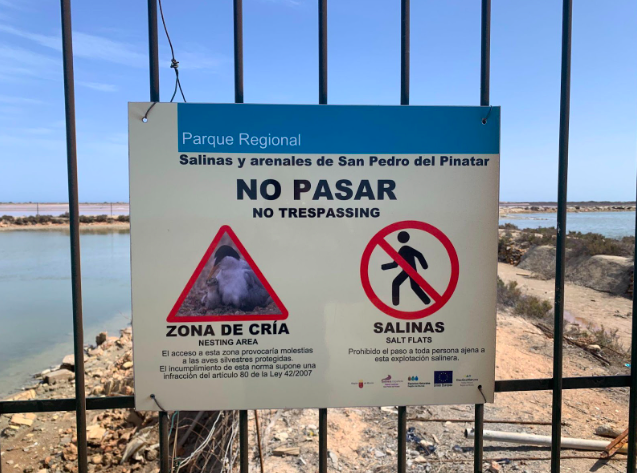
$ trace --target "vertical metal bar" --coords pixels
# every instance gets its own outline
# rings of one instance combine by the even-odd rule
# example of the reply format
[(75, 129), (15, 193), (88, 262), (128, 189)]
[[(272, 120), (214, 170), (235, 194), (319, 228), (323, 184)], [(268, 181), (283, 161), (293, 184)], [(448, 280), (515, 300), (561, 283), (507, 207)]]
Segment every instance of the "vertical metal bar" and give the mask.
[[(148, 36), (149, 58), (149, 78), (150, 102), (160, 102), (159, 75), (158, 42), (157, 4), (157, 0), (148, 0), (147, 4), (148, 20)], [(169, 438), (168, 413), (164, 411), (159, 411), (159, 433), (160, 455), (159, 461), (160, 465), (160, 473), (170, 473), (171, 470), (169, 456)], [(112, 213), (112, 203), (111, 205), (111, 215)]]
[(240, 473), (249, 473), (249, 459), (248, 436), (248, 410), (239, 410), (239, 427), (240, 449)]
[[(244, 99), (243, 92), (243, 32), (242, 9), (242, 0), (234, 0), (233, 4), (234, 36), (234, 71), (235, 93), (235, 103), (243, 103)], [(240, 473), (248, 473), (249, 465), (248, 426), (248, 410), (239, 410), (239, 417), (240, 456)]]
[(243, 32), (242, 9), (242, 0), (234, 0), (234, 69), (235, 91), (235, 103), (244, 103), (243, 74)]
[[(409, 105), (409, 95), (410, 91), (409, 87), (410, 65), (410, 0), (401, 0), (401, 97), (400, 101), (401, 105)], [(397, 441), (398, 445), (397, 452), (397, 473), (405, 473), (407, 467), (406, 463), (407, 457), (406, 446), (407, 414), (407, 410), (406, 406), (398, 406)]]
[(475, 404), (475, 427), (474, 450), (474, 473), (482, 473), (483, 455), (483, 442), (484, 420), (484, 404)]
[(264, 464), (262, 444), (260, 432), (260, 427), (259, 422), (258, 411), (254, 409), (255, 427), (257, 435), (258, 448), (261, 473), (264, 473)]
[[(637, 359), (637, 345), (635, 335), (637, 331), (637, 296), (633, 290), (632, 322), (631, 343), (631, 369), (630, 390), (629, 413), (629, 423), (627, 469), (628, 472), (635, 472), (637, 465), (637, 374), (632, 365)], [(637, 236), (637, 216), (636, 214), (635, 233)], [(637, 254), (637, 238), (635, 244), (635, 254)], [(634, 272), (634, 281), (637, 274)]]
[[(480, 83), (480, 106), (488, 106), (490, 103), (490, 38), (491, 16), (491, 0), (482, 0), (481, 7), (481, 60)], [(474, 453), (474, 473), (482, 473), (483, 455), (484, 406), (485, 404), (475, 404), (475, 424)]]
[[(319, 36), (318, 40), (319, 46), (319, 103), (324, 105), (328, 103), (328, 83), (327, 68), (328, 64), (327, 35), (327, 0), (318, 0), (318, 6)], [(319, 409), (319, 473), (327, 473), (328, 469), (328, 445), (328, 427), (327, 423), (328, 415), (328, 411), (326, 407)]]
[(410, 0), (401, 0), (401, 105), (409, 105), (409, 94), (410, 59)]
[(564, 324), (563, 320), (564, 306), (565, 251), (566, 237), (567, 191), (570, 101), (571, 46), (572, 8), (572, 0), (563, 0), (562, 37), (561, 90), (560, 113), (558, 179), (558, 203), (557, 226), (554, 327), (553, 393), (552, 413), (551, 472), (556, 473), (560, 471), (561, 425), (562, 413), (563, 342)]
[(150, 102), (159, 102), (160, 98), (159, 81), (158, 39), (157, 8), (157, 0), (148, 0), (148, 33), (149, 55), (150, 89)]
[(406, 454), (406, 440), (407, 418), (407, 406), (400, 406), (398, 409), (398, 433), (397, 438), (398, 442), (397, 455), (397, 462), (398, 460), (397, 471), (399, 473), (406, 473), (406, 469), (407, 467), (406, 463), (407, 459)]
[(159, 432), (160, 454), (160, 473), (170, 473), (171, 471), (170, 463), (169, 458), (169, 438), (168, 415), (167, 411), (159, 411)]
[(64, 86), (66, 127), (67, 162), (70, 224), (71, 275), (72, 291), (73, 331), (75, 366), (75, 392), (78, 459), (78, 473), (84, 473), (88, 472), (87, 453), (86, 410), (84, 358), (83, 342), (84, 338), (83, 328), (80, 246), (79, 231), (79, 210), (76, 144), (74, 78), (72, 38), (71, 11), (70, 0), (61, 0), (61, 10)]
[(327, 89), (328, 85), (327, 80), (327, 0), (318, 0), (319, 36), (319, 104), (327, 104), (327, 99), (328, 95)]
[(491, 18), (491, 0), (482, 0), (481, 23), (481, 65), (480, 88), (480, 106), (488, 106), (490, 103), (490, 40)]
[(328, 410), (325, 408), (320, 408), (319, 411), (319, 473), (327, 473), (328, 469), (327, 460), (328, 456), (327, 452), (328, 434), (328, 425), (327, 421), (328, 417)]

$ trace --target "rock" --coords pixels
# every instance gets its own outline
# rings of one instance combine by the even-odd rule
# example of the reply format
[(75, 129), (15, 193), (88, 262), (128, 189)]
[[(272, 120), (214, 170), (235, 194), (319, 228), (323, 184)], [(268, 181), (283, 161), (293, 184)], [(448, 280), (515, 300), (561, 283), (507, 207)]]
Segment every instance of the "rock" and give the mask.
[(2, 436), (5, 438), (10, 438), (15, 436), (17, 432), (15, 429), (19, 429), (19, 427), (15, 426), (10, 426), (8, 427), (2, 431)]
[(88, 355), (92, 357), (98, 357), (102, 355), (104, 353), (102, 349), (98, 347), (99, 348), (89, 349), (88, 351)]
[(74, 379), (74, 373), (66, 369), (62, 369), (53, 371), (45, 376), (44, 382), (50, 385), (54, 385), (64, 381), (68, 381), (69, 380)]
[(333, 468), (337, 469), (338, 467), (338, 456), (332, 450), (328, 450), (328, 456), (331, 462), (332, 462)]
[(275, 449), (274, 449), (272, 453), (275, 456), (299, 456), (300, 454), (300, 448), (298, 447), (279, 447)]
[(98, 454), (91, 456), (91, 463), (95, 464), (96, 465), (101, 465), (101, 464), (103, 460), (103, 456), (99, 454)]
[(586, 256), (575, 258), (567, 262), (566, 269), (566, 278), (578, 285), (584, 286), (599, 291), (623, 296), (627, 293), (630, 285), (633, 268), (633, 263), (630, 258), (626, 257), (606, 255), (596, 255), (590, 257)]
[(106, 332), (100, 332), (96, 337), (96, 344), (99, 346), (106, 342), (108, 338), (108, 333)]
[(109, 467), (113, 462), (113, 455), (110, 453), (105, 453), (103, 456), (102, 466)]
[[(62, 360), (61, 368), (64, 368), (70, 370), (70, 371), (74, 371), (75, 363), (75, 358), (73, 354), (64, 357), (63, 362)], [(86, 361), (86, 356), (84, 356), (84, 361)]]
[(123, 369), (125, 370), (129, 369), (133, 367), (133, 362), (129, 361), (127, 362), (125, 362), (122, 366)]
[(125, 420), (130, 423), (133, 424), (137, 427), (141, 426), (141, 425), (143, 421), (142, 417), (135, 411), (134, 410), (130, 410), (127, 414)]
[(422, 439), (421, 441), (420, 439), (419, 445), (425, 449), (428, 449), (432, 444), (426, 440)]
[(106, 433), (106, 429), (97, 424), (93, 424), (87, 428), (87, 439), (89, 443), (99, 444)]
[(274, 438), (277, 440), (284, 442), (288, 440), (289, 436), (286, 432), (278, 432), (274, 434)]
[(383, 452), (379, 450), (375, 450), (375, 457), (377, 458), (381, 458), (386, 456), (387, 455)]
[(454, 445), (452, 449), (454, 452), (459, 453), (464, 453), (464, 450), (458, 445)]
[(588, 350), (594, 352), (592, 353), (597, 353), (601, 352), (601, 347), (598, 345), (593, 344), (591, 345), (587, 345), (586, 348)]
[(70, 473), (74, 473), (77, 471), (77, 467), (72, 463), (66, 463), (63, 468), (64, 468), (64, 471)]
[(398, 411), (393, 407), (384, 406), (380, 408), (381, 411), (393, 414), (398, 414)]
[(554, 277), (555, 271), (555, 265), (556, 251), (555, 247), (542, 245), (530, 248), (522, 257), (518, 266), (519, 268), (531, 271), (543, 277), (548, 278)]
[(622, 432), (614, 426), (610, 424), (604, 424), (597, 427), (595, 431), (595, 435), (611, 438), (615, 438), (619, 436)]
[(64, 450), (62, 454), (63, 459), (68, 462), (73, 462), (77, 460), (78, 456), (78, 452), (77, 448), (74, 444), (70, 443)]
[(156, 461), (159, 455), (157, 449), (150, 449), (145, 452), (145, 457), (148, 462)]
[(305, 427), (305, 435), (309, 436), (310, 437), (318, 436), (318, 427), (314, 425), (310, 424)]
[(23, 391), (12, 396), (6, 399), (8, 401), (18, 401), (35, 399), (36, 395), (36, 394), (35, 390), (31, 389), (29, 390)]
[(23, 414), (16, 414), (11, 417), (10, 422), (11, 424), (19, 426), (32, 426), (34, 421), (37, 417), (37, 415), (33, 413), (25, 413)]
[[(600, 291), (622, 296), (626, 295), (631, 285), (631, 279), (633, 272), (633, 263), (631, 258), (619, 256), (603, 255), (570, 257), (572, 250), (567, 250), (567, 261), (565, 271), (566, 279), (578, 285)], [(555, 247), (547, 246), (537, 246), (529, 249), (522, 258), (518, 266), (523, 269), (528, 270), (547, 278), (553, 278), (555, 273), (555, 262), (556, 252)]]
[(421, 456), (416, 457), (413, 461), (413, 462), (418, 464), (427, 463), (428, 461), (425, 457), (421, 455)]
[(497, 462), (493, 461), (492, 461), (489, 466), (488, 471), (492, 473), (496, 473), (501, 471), (501, 467)]

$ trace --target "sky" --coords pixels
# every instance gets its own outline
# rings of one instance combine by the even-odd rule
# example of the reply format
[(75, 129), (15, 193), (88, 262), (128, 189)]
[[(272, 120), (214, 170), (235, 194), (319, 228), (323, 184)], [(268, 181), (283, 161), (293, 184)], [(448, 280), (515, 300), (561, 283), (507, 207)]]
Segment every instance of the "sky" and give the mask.
[[(629, 0), (578, 0), (574, 2), (573, 27), (571, 121), (568, 197), (571, 201), (606, 200), (635, 200), (637, 141), (637, 3)], [(59, 0), (0, 0), (0, 202), (68, 202)], [(502, 107), (500, 200), (506, 201), (556, 201), (560, 88), (561, 2), (557, 0), (512, 1), (492, 0), (491, 103)], [(80, 202), (128, 201), (127, 102), (149, 101), (149, 86), (146, 1), (115, 0), (98, 2), (72, 1)], [(318, 103), (318, 21), (316, 0), (244, 0), (244, 97), (246, 103)], [(400, 0), (330, 0), (328, 18), (328, 75), (329, 104), (398, 104), (400, 100)], [(480, 0), (411, 0), (411, 105), (478, 105), (480, 61)], [(227, 103), (234, 101), (232, 1), (163, 0), (164, 12), (176, 55), (186, 99), (190, 102)], [(160, 28), (161, 101), (169, 101), (175, 83), (167, 40)]]

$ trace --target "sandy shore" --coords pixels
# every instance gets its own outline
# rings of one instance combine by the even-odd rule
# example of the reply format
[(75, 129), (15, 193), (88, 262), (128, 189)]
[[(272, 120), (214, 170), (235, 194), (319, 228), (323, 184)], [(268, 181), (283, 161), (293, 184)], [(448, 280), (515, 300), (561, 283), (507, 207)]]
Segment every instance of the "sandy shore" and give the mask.
[[(606, 293), (570, 283), (565, 283), (565, 318), (567, 322), (576, 323), (584, 327), (591, 325), (599, 329), (603, 326), (605, 330), (612, 331), (617, 330), (617, 335), (624, 346), (627, 350), (630, 346), (632, 319), (629, 315), (632, 311), (632, 301), (627, 298)], [(519, 287), (524, 293), (553, 302), (555, 291), (555, 279), (545, 280), (535, 278), (532, 272), (504, 263), (498, 263), (498, 276), (506, 283), (513, 281), (517, 282)]]
[[(499, 214), (501, 217), (513, 214), (536, 213), (557, 213), (557, 205), (546, 205), (540, 206), (527, 204), (523, 205), (501, 204), (499, 208)], [(637, 207), (633, 204), (625, 205), (616, 205), (571, 205), (567, 206), (567, 212), (572, 213), (605, 212), (626, 212), (635, 211)]]

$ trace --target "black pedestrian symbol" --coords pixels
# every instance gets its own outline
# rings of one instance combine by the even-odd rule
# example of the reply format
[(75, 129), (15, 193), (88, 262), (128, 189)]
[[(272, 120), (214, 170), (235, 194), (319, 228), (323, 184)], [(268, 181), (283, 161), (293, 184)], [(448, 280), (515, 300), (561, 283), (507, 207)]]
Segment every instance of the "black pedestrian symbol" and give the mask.
[[(424, 304), (429, 304), (431, 300), (416, 281), (412, 278), (403, 269), (394, 279), (392, 283), (392, 302), (394, 306), (400, 305), (400, 287), (409, 277), (411, 288)], [(417, 272), (416, 259), (424, 269), (428, 269), (428, 265), (422, 253), (408, 245), (404, 245), (398, 250), (398, 254)], [(398, 235), (398, 241), (403, 244), (407, 243), (410, 238), (409, 232), (401, 231)], [(394, 269), (400, 265), (395, 261), (381, 265), (382, 270)]]

